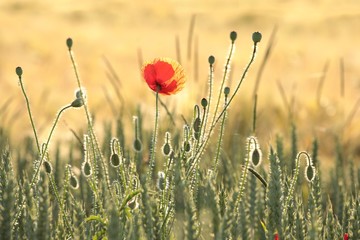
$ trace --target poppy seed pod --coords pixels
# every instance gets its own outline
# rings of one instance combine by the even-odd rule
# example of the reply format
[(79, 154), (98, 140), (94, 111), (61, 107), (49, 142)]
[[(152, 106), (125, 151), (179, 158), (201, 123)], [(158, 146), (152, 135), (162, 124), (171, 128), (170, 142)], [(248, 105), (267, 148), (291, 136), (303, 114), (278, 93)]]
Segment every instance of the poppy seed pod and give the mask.
[(209, 55), (208, 61), (210, 65), (213, 65), (215, 61), (215, 57), (211, 55), (210, 57)]
[(45, 172), (49, 174), (53, 173), (52, 172), (52, 166), (50, 162), (46, 160), (42, 163), (44, 164)]
[(254, 32), (252, 35), (252, 39), (254, 43), (256, 43), (260, 42), (262, 38), (262, 34), (259, 32)]

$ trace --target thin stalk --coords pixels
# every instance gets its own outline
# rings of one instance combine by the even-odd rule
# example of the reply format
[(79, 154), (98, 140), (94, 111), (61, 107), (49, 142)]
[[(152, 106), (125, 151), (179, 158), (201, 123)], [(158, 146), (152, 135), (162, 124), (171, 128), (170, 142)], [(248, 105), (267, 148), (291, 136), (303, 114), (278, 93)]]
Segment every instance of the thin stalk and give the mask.
[(258, 95), (256, 94), (255, 94), (254, 98), (254, 102), (253, 117), (253, 132), (255, 135), (256, 127), (256, 119), (257, 115), (256, 117), (257, 107), (257, 99)]
[(204, 151), (209, 141), (210, 137), (218, 122), (225, 113), (226, 111), (229, 107), (235, 96), (239, 90), (242, 83), (249, 69), (255, 58), (257, 49), (257, 43), (254, 43), (253, 52), (250, 60), (244, 71), (238, 84), (234, 92), (218, 117), (210, 127), (207, 136), (200, 146), (197, 154), (194, 159), (194, 161), (198, 161), (198, 160)]
[(189, 60), (191, 59), (192, 47), (192, 42), (194, 30), (195, 24), (196, 16), (194, 13), (191, 18), (190, 24), (189, 27), (188, 37), (187, 46), (187, 59)]
[(170, 120), (174, 126), (176, 125), (173, 115), (169, 110), (166, 104), (159, 98), (159, 100), (158, 98), (159, 102), (164, 109), (165, 109), (166, 113), (168, 116)]
[[(224, 113), (221, 123), (221, 126), (219, 135), (219, 139), (218, 141), (216, 155), (214, 163), (213, 170), (215, 177), (217, 174), (217, 168), (220, 155), (221, 148), (223, 137), (224, 132), (225, 128), (225, 123), (226, 117), (227, 115), (225, 111), (225, 115)], [(225, 100), (225, 106), (226, 104), (226, 98)]]
[(176, 58), (179, 63), (181, 64), (181, 57), (180, 42), (179, 37), (180, 36), (176, 35), (175, 42), (176, 54), (177, 58)]
[(52, 174), (47, 174), (50, 180), (51, 186), (54, 193), (56, 199), (59, 205), (60, 211), (63, 215), (64, 222), (66, 227), (67, 232), (73, 239), (73, 232), (71, 228), (66, 214), (65, 213), (64, 207), (61, 200), (60, 199), (59, 193), (56, 185)]
[[(213, 118), (211, 125), (212, 126), (214, 125), (215, 121), (218, 122), (218, 121), (223, 113), (224, 113), (224, 109), (222, 112), (217, 120), (216, 120), (220, 102), (221, 98), (221, 96), (223, 93), (223, 89), (230, 70), (230, 66), (231, 58), (232, 57), (235, 45), (235, 43), (236, 42), (232, 41), (229, 53), (225, 66), (223, 77), (220, 88), (218, 98), (217, 100)], [(225, 107), (226, 109), (226, 105), (225, 103)]]
[(247, 147), (247, 156), (245, 161), (245, 165), (243, 169), (243, 173), (241, 177), (241, 180), (238, 192), (239, 192), (239, 194), (236, 203), (236, 208), (234, 209), (238, 209), (239, 204), (240, 205), (245, 188), (245, 186), (247, 179), (247, 174), (249, 170), (251, 149), (252, 144), (256, 144), (256, 139), (253, 137), (249, 137)]
[(345, 95), (345, 80), (344, 59), (342, 58), (340, 58), (340, 94), (343, 99)]
[(245, 78), (248, 71), (255, 58), (257, 49), (257, 43), (255, 43), (253, 48), (253, 52), (250, 60), (243, 73), (239, 83), (238, 84), (233, 94), (230, 98), (228, 103), (227, 103), (215, 122), (211, 127), (212, 130), (220, 119), (221, 117), (228, 108), (233, 100), (238, 91), (239, 90), (242, 83)]
[(293, 196), (295, 189), (295, 185), (298, 179), (298, 178), (300, 171), (300, 160), (302, 155), (306, 155), (307, 165), (311, 165), (312, 164), (310, 156), (307, 152), (303, 151), (302, 151), (298, 153), (295, 160), (295, 164), (294, 175), (290, 184), (289, 190), (286, 196), (285, 203), (283, 211), (283, 215), (285, 216), (289, 207), (290, 201), (295, 197)]
[(277, 29), (278, 28), (277, 25), (273, 28), (273, 30), (271, 34), (269, 42), (266, 49), (264, 57), (260, 65), (256, 78), (253, 92), (253, 96), (255, 96), (258, 92), (259, 87), (263, 72), (268, 61), (270, 55), (272, 51), (274, 44), (274, 40), (276, 35)]
[[(88, 126), (91, 136), (90, 140), (94, 141), (94, 145), (96, 150), (96, 152), (99, 156), (100, 157), (104, 173), (107, 186), (108, 189), (112, 198), (113, 202), (115, 202), (112, 190), (111, 189), (109, 176), (105, 161), (99, 146), (96, 136), (94, 132), (92, 120), (88, 108), (87, 103), (88, 102), (83, 99), (84, 105), (83, 105), (88, 124)], [(68, 50), (70, 57), (74, 70), (79, 90), (80, 89), (82, 89), (82, 86), (80, 81), (80, 77), (77, 69), (76, 64), (73, 53), (71, 49), (71, 46), (69, 46)]]
[(155, 107), (156, 111), (155, 116), (155, 120), (154, 131), (152, 141), (152, 145), (150, 157), (149, 170), (147, 176), (148, 179), (152, 179), (151, 178), (155, 164), (156, 147), (158, 130), (158, 125), (159, 111), (158, 107), (159, 101), (159, 94), (157, 89), (156, 94), (156, 105)]
[(40, 154), (40, 146), (37, 133), (35, 126), (35, 124), (32, 115), (30, 107), (30, 103), (25, 90), (24, 87), (22, 80), (22, 76), (20, 75), (18, 75), (20, 85), (23, 95), (24, 95), (27, 107), (27, 109), (30, 120), (32, 127), (35, 139), (38, 151)]
[(203, 121), (204, 121), (201, 127), (202, 132), (201, 137), (205, 136), (206, 132), (206, 129), (209, 118), (210, 111), (210, 107), (212, 102), (212, 95), (213, 87), (214, 69), (213, 64), (210, 64), (209, 82), (209, 87), (208, 102), (206, 109), (206, 114), (204, 110), (204, 116)]
[(316, 98), (318, 106), (321, 107), (321, 102), (322, 92), (324, 84), (326, 78), (327, 70), (328, 72), (329, 61), (327, 61), (324, 66), (321, 78), (320, 79), (317, 87)]
[[(67, 109), (71, 107), (71, 105), (67, 105), (60, 110), (57, 115), (51, 130), (46, 143), (45, 144), (43, 149), (41, 150), (39, 150), (40, 156), (41, 156), (40, 161), (36, 168), (31, 181), (29, 185), (30, 185), (30, 189), (31, 189), (35, 186), (36, 180), (40, 171), (40, 169), (45, 158), (46, 153), (52, 136), (59, 119), (60, 119), (61, 114)], [(20, 205), (20, 207), (15, 215), (13, 223), (13, 228), (20, 217), (21, 216), (21, 212), (25, 206), (26, 199), (23, 199)]]

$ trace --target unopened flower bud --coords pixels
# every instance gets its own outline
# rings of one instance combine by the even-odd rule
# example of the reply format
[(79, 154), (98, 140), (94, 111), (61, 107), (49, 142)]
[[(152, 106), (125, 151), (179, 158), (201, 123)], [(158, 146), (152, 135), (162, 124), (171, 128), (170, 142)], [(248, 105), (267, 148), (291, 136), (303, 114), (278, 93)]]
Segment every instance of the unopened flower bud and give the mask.
[(73, 44), (73, 40), (70, 38), (69, 37), (66, 41), (66, 44), (69, 50), (71, 50)]
[(16, 67), (16, 73), (20, 78), (22, 76), (23, 72), (22, 68), (20, 67)]
[(261, 41), (262, 38), (262, 34), (259, 32), (254, 32), (252, 35), (252, 39), (255, 44)]
[(230, 38), (233, 43), (236, 39), (237, 37), (237, 32), (233, 31), (230, 33)]
[(44, 164), (45, 172), (49, 174), (53, 173), (52, 172), (52, 166), (50, 162), (46, 160), (42, 163)]
[(210, 65), (213, 65), (215, 61), (215, 57), (211, 55), (210, 57), (209, 55), (208, 61)]
[(79, 98), (77, 98), (71, 103), (71, 107), (76, 108), (82, 107), (84, 104), (84, 103), (83, 99)]

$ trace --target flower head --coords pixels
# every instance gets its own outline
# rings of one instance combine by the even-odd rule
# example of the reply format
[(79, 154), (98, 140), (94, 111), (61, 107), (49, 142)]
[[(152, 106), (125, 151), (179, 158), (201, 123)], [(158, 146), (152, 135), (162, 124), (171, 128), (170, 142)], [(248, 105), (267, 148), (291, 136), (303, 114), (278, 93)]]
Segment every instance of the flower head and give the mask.
[(142, 74), (149, 87), (154, 91), (166, 95), (170, 95), (175, 94), (181, 90), (182, 90), (185, 82), (186, 81), (183, 67), (176, 61), (172, 59), (168, 58), (156, 58), (151, 61), (145, 63), (142, 68)]

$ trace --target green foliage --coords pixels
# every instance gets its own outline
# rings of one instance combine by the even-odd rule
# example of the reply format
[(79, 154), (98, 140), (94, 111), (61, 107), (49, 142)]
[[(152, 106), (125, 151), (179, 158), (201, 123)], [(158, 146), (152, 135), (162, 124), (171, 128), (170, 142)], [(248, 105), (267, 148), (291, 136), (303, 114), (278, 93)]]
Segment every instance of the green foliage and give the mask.
[[(112, 122), (104, 123), (103, 141), (101, 147), (96, 135), (85, 92), (82, 87), (72, 51), (73, 41), (68, 38), (67, 45), (79, 89), (74, 100), (60, 109), (45, 143), (40, 145), (22, 78), (23, 70), (17, 67), (16, 71), (26, 102), (35, 140), (27, 139), (12, 157), (1, 128), (0, 151), (0, 236), (5, 239), (200, 239), (274, 239), (275, 233), (282, 239), (341, 239), (344, 233), (348, 233), (351, 239), (360, 239), (360, 202), (359, 193), (360, 169), (344, 155), (340, 140), (336, 139), (335, 166), (329, 179), (322, 178), (321, 159), (318, 153), (322, 141), (315, 139), (312, 146), (312, 159), (306, 151), (298, 151), (299, 143), (296, 124), (292, 122), (289, 139), (276, 135), (276, 151), (270, 146), (267, 159), (263, 160), (258, 140), (252, 136), (248, 137), (246, 146), (232, 144), (230, 152), (226, 147), (226, 135), (229, 131), (227, 121), (231, 114), (229, 109), (256, 55), (257, 45), (261, 39), (261, 34), (257, 32), (252, 36), (254, 47), (250, 60), (233, 92), (227, 87), (232, 56), (235, 50), (236, 32), (231, 32), (230, 52), (226, 59), (224, 74), (219, 84), (220, 88), (218, 95), (214, 93), (214, 56), (209, 57), (209, 84), (208, 95), (201, 100), (201, 104), (194, 107), (194, 113), (191, 120), (185, 118), (184, 128), (177, 128), (175, 124), (169, 129), (164, 129), (159, 103), (166, 109), (167, 115), (175, 122), (175, 114), (169, 111), (156, 93), (156, 116), (153, 134), (144, 129), (143, 123), (151, 121), (144, 118), (140, 108), (134, 111), (134, 136), (127, 136), (124, 115), (115, 120), (115, 137), (112, 132)], [(52, 139), (58, 122), (63, 113), (73, 108), (83, 109), (87, 122), (87, 128), (82, 140), (77, 137), (80, 144), (69, 143), (69, 153), (63, 154), (59, 143), (53, 143)], [(299, 158), (306, 156), (305, 181), (298, 181), (301, 167)], [(165, 139), (161, 148), (156, 144), (159, 133), (164, 133)], [(254, 107), (253, 125), (248, 128), (255, 133), (256, 117), (256, 107)]]
[(282, 180), (282, 174), (279, 160), (276, 154), (272, 148), (270, 148), (269, 161), (270, 159), (270, 173), (267, 190), (266, 197), (266, 207), (267, 205), (266, 213), (267, 211), (266, 218), (268, 235), (268, 239), (271, 239), (274, 234), (278, 233), (280, 238), (284, 237), (283, 236), (283, 227), (285, 226), (283, 217), (284, 201), (284, 188)]

